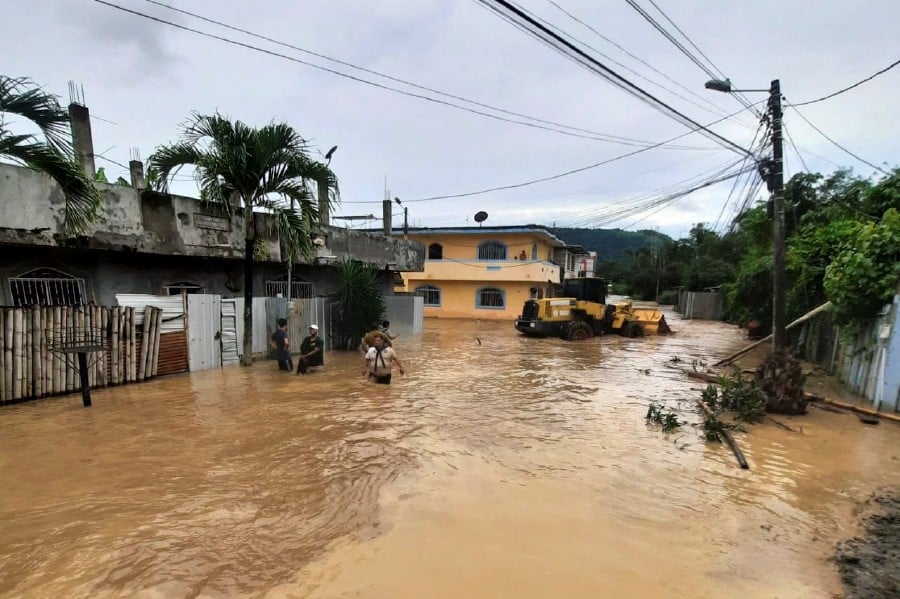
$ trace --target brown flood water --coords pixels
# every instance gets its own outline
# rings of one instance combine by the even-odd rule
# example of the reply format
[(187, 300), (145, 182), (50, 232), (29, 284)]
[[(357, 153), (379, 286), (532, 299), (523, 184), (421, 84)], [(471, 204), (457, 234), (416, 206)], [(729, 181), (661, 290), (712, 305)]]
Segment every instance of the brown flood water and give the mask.
[[(94, 408), (82, 409), (78, 395), (0, 408), (0, 597), (59, 597), (828, 597), (841, 592), (837, 573), (828, 559), (836, 540), (857, 534), (853, 506), (877, 487), (900, 483), (900, 426), (862, 426), (854, 416), (811, 410), (809, 416), (782, 419), (804, 429), (800, 435), (764, 423), (737, 437), (752, 467), (742, 472), (727, 448), (702, 442), (693, 405), (702, 385), (671, 367), (670, 359), (714, 361), (745, 343), (741, 331), (720, 323), (685, 321), (669, 313), (675, 336), (631, 340), (612, 336), (581, 343), (520, 338), (509, 322), (427, 321), (423, 336), (398, 339), (397, 349), (409, 370), (387, 387), (362, 381), (360, 354), (328, 353), (325, 371), (303, 377), (278, 373), (274, 362), (204, 372), (93, 392)], [(650, 400), (663, 400), (691, 423), (666, 436), (643, 420)]]

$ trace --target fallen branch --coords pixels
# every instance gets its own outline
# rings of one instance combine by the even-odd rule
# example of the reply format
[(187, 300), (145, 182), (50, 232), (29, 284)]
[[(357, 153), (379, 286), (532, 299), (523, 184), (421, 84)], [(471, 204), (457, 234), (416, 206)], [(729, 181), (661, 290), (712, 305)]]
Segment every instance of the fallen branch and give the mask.
[[(773, 339), (771, 334), (718, 361), (712, 366), (720, 366), (729, 364), (735, 359), (764, 343)], [(831, 302), (826, 302), (787, 325), (784, 330), (790, 329), (812, 318), (830, 307)]]
[(791, 432), (802, 432), (802, 430), (798, 431), (774, 418), (774, 417), (768, 415), (765, 417), (780, 427)]
[(854, 412), (858, 414), (880, 418), (896, 422), (900, 422), (900, 416), (893, 414), (879, 412), (851, 404), (828, 398), (819, 398), (820, 401), (826, 404)]
[[(729, 430), (722, 430), (721, 433), (732, 450), (739, 464), (742, 469), (749, 469), (749, 465), (746, 460), (742, 452), (731, 434)], [(708, 417), (714, 417), (708, 406), (700, 400), (697, 400), (697, 403), (703, 411)]]

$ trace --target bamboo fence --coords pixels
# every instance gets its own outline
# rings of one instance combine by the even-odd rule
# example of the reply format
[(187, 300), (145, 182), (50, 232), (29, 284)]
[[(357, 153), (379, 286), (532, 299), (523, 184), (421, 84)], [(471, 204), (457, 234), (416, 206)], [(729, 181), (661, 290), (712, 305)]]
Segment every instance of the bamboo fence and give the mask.
[(74, 392), (80, 390), (80, 375), (75, 350), (79, 347), (88, 348), (88, 381), (93, 388), (124, 384), (145, 380), (157, 374), (163, 309), (149, 306), (145, 308), (142, 326), (137, 330), (134, 307), (83, 306), (38, 306), (23, 308), (0, 307), (0, 404)]

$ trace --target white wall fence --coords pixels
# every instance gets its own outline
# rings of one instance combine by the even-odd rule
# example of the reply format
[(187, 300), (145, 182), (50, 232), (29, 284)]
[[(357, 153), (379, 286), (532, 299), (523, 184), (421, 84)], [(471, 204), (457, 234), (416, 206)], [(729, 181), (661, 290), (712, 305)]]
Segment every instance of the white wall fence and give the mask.
[(789, 332), (791, 343), (795, 344), (802, 358), (823, 367), (851, 390), (872, 402), (875, 409), (886, 411), (900, 411), (900, 333), (897, 315), (900, 310), (900, 295), (896, 295), (892, 303), (885, 306), (879, 315), (866, 327), (849, 340), (831, 322), (830, 316), (826, 313), (802, 324), (799, 333)]
[[(243, 352), (243, 298), (224, 299), (217, 295), (191, 294), (187, 296), (187, 318), (189, 334), (189, 354), (190, 370), (194, 371), (237, 364)], [(258, 297), (253, 299), (252, 352), (255, 357), (273, 357), (268, 341), (274, 332), (279, 318), (287, 318), (289, 337), (296, 350), (301, 340), (308, 335), (309, 324), (317, 324), (327, 351), (333, 349), (334, 326), (330, 299), (323, 297), (296, 299)], [(404, 334), (421, 334), (423, 325), (423, 298), (416, 296), (385, 296), (388, 319), (396, 332)]]
[(675, 307), (676, 312), (680, 313), (684, 319), (722, 320), (724, 316), (724, 303), (722, 295), (717, 292), (699, 292), (679, 291), (678, 303)]

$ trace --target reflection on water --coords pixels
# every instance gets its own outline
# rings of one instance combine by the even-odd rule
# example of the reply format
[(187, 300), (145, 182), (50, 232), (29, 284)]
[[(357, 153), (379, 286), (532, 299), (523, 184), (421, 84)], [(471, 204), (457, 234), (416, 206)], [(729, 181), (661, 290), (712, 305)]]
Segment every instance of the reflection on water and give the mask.
[[(580, 343), (520, 338), (509, 323), (428, 320), (422, 337), (401, 337), (396, 346), (409, 372), (386, 387), (364, 382), (360, 354), (329, 353), (325, 371), (303, 377), (277, 372), (274, 362), (160, 379), (140, 385), (94, 392), (94, 408), (82, 410), (78, 396), (2, 408), (0, 421), (0, 595), (46, 597), (318, 597), (525, 596), (814, 597), (838, 591), (838, 580), (826, 558), (835, 539), (854, 533), (851, 506), (877, 486), (900, 482), (897, 426), (861, 427), (855, 418), (819, 411), (790, 421), (804, 429), (800, 435), (763, 424), (738, 437), (752, 468), (741, 472), (727, 449), (701, 442), (692, 405), (700, 387), (677, 370), (696, 360), (711, 363), (744, 343), (739, 331), (720, 323), (685, 321), (669, 314), (677, 335), (632, 340), (612, 336)], [(666, 436), (643, 420), (651, 399), (678, 409), (688, 425)]]

